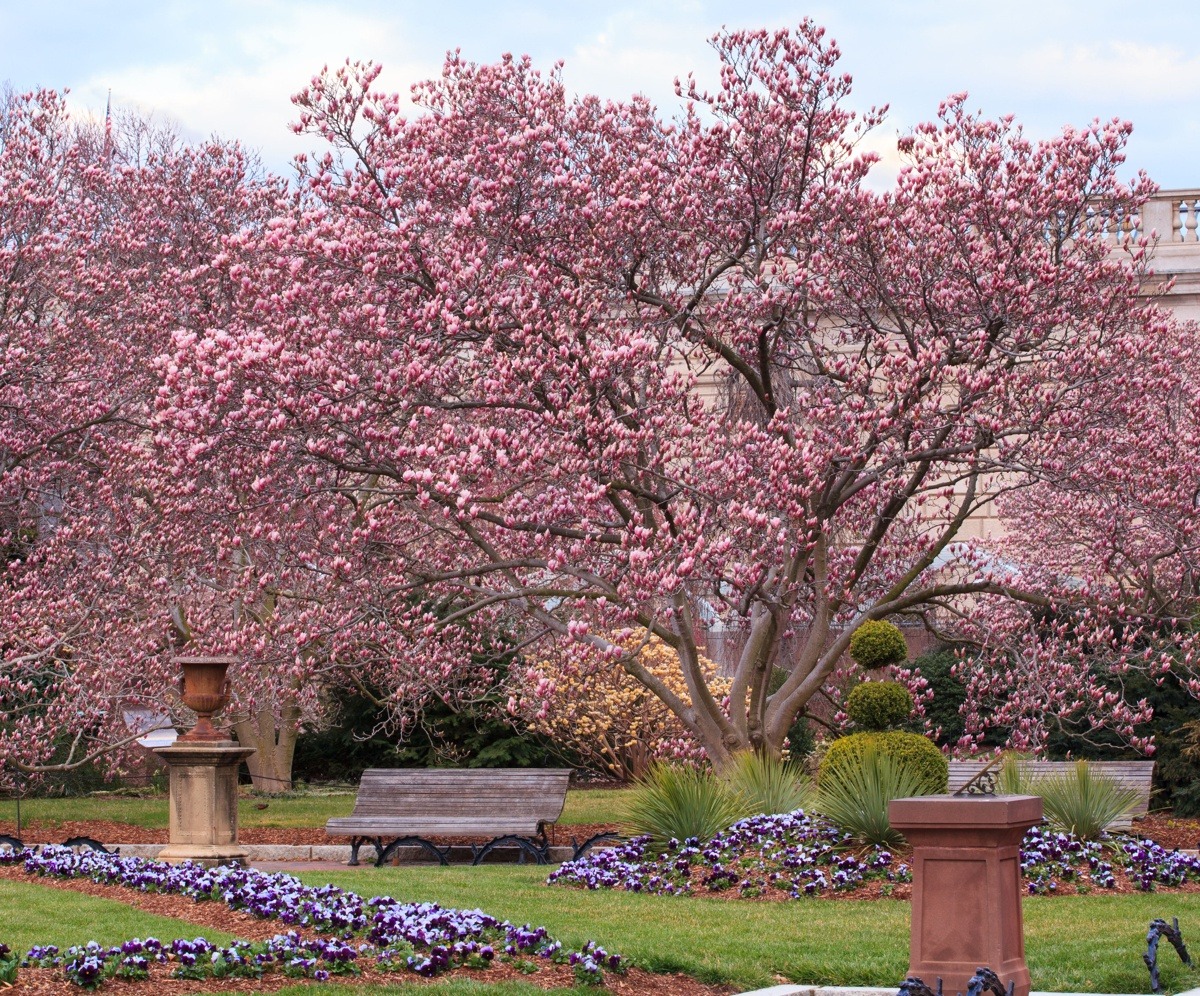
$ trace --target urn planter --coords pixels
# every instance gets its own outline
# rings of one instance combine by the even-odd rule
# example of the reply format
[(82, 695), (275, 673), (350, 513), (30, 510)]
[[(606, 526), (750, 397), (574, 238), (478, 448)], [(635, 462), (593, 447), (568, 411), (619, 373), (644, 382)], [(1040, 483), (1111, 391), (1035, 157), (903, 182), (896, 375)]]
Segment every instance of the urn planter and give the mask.
[(212, 716), (229, 702), (228, 668), (236, 659), (227, 657), (176, 658), (184, 673), (183, 703), (197, 713), (197, 724), (170, 746), (154, 750), (168, 764), (170, 781), (170, 821), (169, 844), (157, 857), (169, 863), (189, 861), (211, 866), (221, 864), (245, 864), (248, 854), (238, 843), (237, 786), (240, 763), (255, 750), (238, 746), (212, 724)]
[(190, 743), (231, 743), (228, 737), (217, 729), (212, 722), (212, 716), (229, 702), (229, 681), (226, 670), (237, 661), (232, 657), (178, 657), (174, 661), (181, 666), (183, 673), (183, 683), (182, 702), (197, 714), (196, 726), (179, 738), (179, 742)]

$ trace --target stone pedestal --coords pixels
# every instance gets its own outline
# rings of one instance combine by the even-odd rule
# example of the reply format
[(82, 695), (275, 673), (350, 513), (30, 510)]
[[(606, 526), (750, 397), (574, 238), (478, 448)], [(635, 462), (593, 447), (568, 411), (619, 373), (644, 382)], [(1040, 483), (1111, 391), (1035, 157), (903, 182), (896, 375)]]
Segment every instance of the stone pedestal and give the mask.
[(914, 846), (912, 868), (914, 880), (909, 972), (936, 990), (936, 979), (942, 978), (946, 994), (966, 991), (968, 982), (978, 967), (992, 968), (1005, 986), (1014, 981), (1016, 996), (1029, 996), (1031, 979), (1025, 959), (1021, 905), (1022, 893), (1019, 846), (1025, 831), (1040, 821), (1043, 814), (1041, 797), (976, 795), (919, 797), (893, 800), (889, 805), (889, 820)]
[(248, 854), (238, 843), (237, 783), (240, 762), (255, 751), (251, 748), (240, 747), (229, 741), (214, 743), (186, 743), (181, 740), (172, 746), (156, 749), (155, 753), (169, 765), (170, 789), (170, 844), (158, 854), (159, 860), (174, 864), (189, 860), (209, 866), (228, 864), (245, 864)]

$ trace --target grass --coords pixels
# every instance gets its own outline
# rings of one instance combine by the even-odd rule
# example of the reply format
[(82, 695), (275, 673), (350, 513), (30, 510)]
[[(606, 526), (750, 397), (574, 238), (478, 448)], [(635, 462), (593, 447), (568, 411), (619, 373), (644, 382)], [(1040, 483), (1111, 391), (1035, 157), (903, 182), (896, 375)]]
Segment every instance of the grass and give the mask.
[[(402, 900), (436, 901), (448, 906), (482, 909), (515, 922), (545, 925), (553, 935), (572, 947), (593, 939), (651, 971), (680, 971), (707, 982), (733, 984), (748, 990), (784, 980), (822, 984), (896, 987), (907, 972), (909, 904), (891, 901), (805, 900), (786, 904), (647, 896), (621, 892), (592, 892), (544, 887), (544, 869), (526, 866), (365, 869), (302, 873), (300, 877), (313, 886), (332, 882), (367, 896), (386, 894)], [(1146, 992), (1149, 977), (1141, 961), (1147, 927), (1152, 918), (1179, 916), (1188, 940), (1188, 925), (1200, 922), (1200, 895), (1140, 895), (1032, 897), (1024, 901), (1027, 955), (1035, 989), (1063, 992)], [(135, 936), (154, 935), (164, 940), (201, 935), (226, 943), (229, 936), (181, 921), (156, 917), (115, 902), (48, 888), (39, 884), (0, 880), (0, 911), (19, 910), (21, 914), (0, 919), (0, 939), (20, 952), (32, 945), (53, 943), (62, 948), (94, 939), (107, 946)], [(539, 991), (524, 981), (494, 983), (460, 980), (430, 988), (422, 984), (372, 987), (372, 993), (402, 996), (534, 996)], [(1160, 945), (1160, 967), (1166, 992), (1178, 992), (1200, 984), (1200, 972), (1185, 970), (1168, 944)], [(586, 992), (569, 987), (556, 993)], [(324, 993), (346, 987), (323, 986)]]
[(62, 949), (93, 940), (107, 946), (138, 937), (154, 936), (163, 941), (203, 936), (216, 943), (227, 944), (233, 939), (230, 935), (181, 920), (153, 915), (120, 902), (52, 888), (32, 882), (0, 879), (0, 911), (5, 912), (0, 921), (0, 940), (21, 955), (33, 945), (55, 944)]
[[(21, 817), (24, 824), (39, 821), (54, 825), (76, 820), (109, 820), (147, 828), (166, 828), (169, 824), (168, 801), (166, 795), (143, 798), (101, 794), (66, 798), (28, 798), (21, 801)], [(328, 818), (349, 815), (353, 807), (355, 790), (351, 787), (340, 794), (297, 794), (281, 796), (263, 796), (244, 794), (239, 800), (239, 827), (323, 827)], [(572, 789), (568, 794), (560, 825), (608, 823), (618, 819), (629, 789)], [(15, 821), (15, 803), (10, 800), (0, 801), (0, 821)]]
[[(516, 866), (389, 868), (303, 873), (300, 877), (311, 884), (333, 882), (367, 896), (385, 894), (408, 901), (433, 900), (448, 906), (475, 908), (518, 922), (545, 925), (553, 935), (574, 946), (592, 939), (651, 971), (680, 971), (710, 983), (732, 983), (748, 989), (775, 984), (781, 977), (796, 982), (897, 987), (907, 972), (910, 905), (893, 901), (803, 900), (787, 904), (647, 896), (621, 892), (590, 892), (543, 887), (544, 869)], [(1024, 901), (1027, 957), (1035, 988), (1050, 992), (1148, 992), (1149, 977), (1141, 959), (1151, 918), (1178, 916), (1187, 941), (1189, 924), (1200, 923), (1200, 894), (1032, 897)], [(1159, 962), (1165, 991), (1178, 992), (1200, 985), (1200, 971), (1188, 971), (1166, 943), (1160, 945)]]
[[(545, 868), (500, 865), (477, 867), (364, 868), (302, 873), (308, 884), (334, 883), (368, 896), (387, 894), (399, 899), (481, 909), (516, 922), (545, 925), (555, 937), (574, 947), (592, 939), (651, 971), (680, 971), (707, 982), (733, 984), (748, 990), (781, 981), (896, 987), (907, 971), (909, 908), (908, 903), (813, 900), (788, 903), (760, 903), (570, 890), (544, 887)], [(1035, 989), (1063, 992), (1146, 992), (1149, 978), (1141, 959), (1151, 918), (1179, 916), (1186, 940), (1195, 945), (1195, 924), (1200, 923), (1200, 895), (1092, 895), (1025, 899), (1026, 950)], [(64, 893), (37, 885), (0, 880), (0, 939), (16, 949), (52, 942), (62, 947), (94, 939), (107, 944), (137, 936), (229, 938), (184, 922), (153, 917), (117, 903)], [(107, 819), (150, 827), (167, 826), (166, 798), (93, 797), (25, 800), (22, 818), (48, 820)], [(245, 797), (239, 802), (242, 826), (320, 826), (329, 816), (348, 813), (354, 800), (352, 792), (342, 796)], [(539, 991), (526, 982), (498, 983), (461, 981), (373, 987), (382, 996), (534, 996)], [(567, 825), (615, 822), (631, 789), (571, 790), (561, 822)], [(1200, 972), (1184, 969), (1170, 945), (1160, 944), (1160, 971), (1168, 993), (1200, 986)], [(11, 819), (11, 804), (0, 803), (0, 817)], [(320, 991), (339, 995), (346, 987), (330, 985)]]
[(405, 901), (436, 901), (448, 906), (478, 908), (515, 922), (543, 925), (566, 945), (578, 946), (591, 939), (629, 958), (639, 967), (659, 972), (679, 971), (711, 983), (733, 982), (747, 989), (771, 985), (779, 974), (795, 980), (841, 984), (891, 984), (903, 979), (907, 970), (908, 904), (902, 903), (839, 902), (783, 904), (647, 896), (624, 892), (553, 889), (542, 885), (546, 870), (527, 866), (482, 866), (474, 868), (391, 868), (302, 873), (300, 877), (310, 884), (334, 883), (366, 895), (386, 894)]

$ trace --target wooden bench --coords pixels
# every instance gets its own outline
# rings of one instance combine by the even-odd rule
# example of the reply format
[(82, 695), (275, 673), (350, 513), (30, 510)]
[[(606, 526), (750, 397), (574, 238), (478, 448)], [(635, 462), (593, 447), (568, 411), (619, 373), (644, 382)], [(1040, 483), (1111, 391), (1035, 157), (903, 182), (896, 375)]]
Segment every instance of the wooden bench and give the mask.
[[(1112, 823), (1111, 828), (1124, 830), (1131, 829), (1131, 818), (1144, 815), (1148, 812), (1154, 761), (1088, 761), (1089, 767), (1094, 774), (1101, 775), (1137, 793), (1137, 799), (1130, 814)], [(1074, 761), (1029, 760), (1016, 761), (1022, 775), (1033, 780), (1068, 773), (1075, 765)], [(980, 772), (985, 764), (981, 761), (953, 761), (949, 761), (949, 793), (955, 793)]]
[(400, 846), (419, 846), (446, 866), (451, 846), (438, 847), (429, 837), (491, 837), (485, 845), (470, 844), (474, 864), (480, 864), (497, 846), (516, 846), (521, 863), (528, 856), (540, 865), (549, 862), (549, 844), (545, 828), (558, 820), (564, 806), (570, 769), (367, 769), (363, 774), (351, 816), (327, 820), (327, 834), (351, 837), (351, 865), (358, 865), (358, 849), (367, 842), (376, 848), (376, 866), (383, 864)]

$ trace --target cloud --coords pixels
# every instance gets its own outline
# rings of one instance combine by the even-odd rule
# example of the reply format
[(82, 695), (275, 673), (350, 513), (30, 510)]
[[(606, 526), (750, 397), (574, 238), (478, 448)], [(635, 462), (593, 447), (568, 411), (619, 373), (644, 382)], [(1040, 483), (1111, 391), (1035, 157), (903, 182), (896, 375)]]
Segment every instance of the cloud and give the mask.
[(1005, 74), (1007, 82), (1028, 92), (1041, 92), (1053, 86), (1060, 94), (1082, 99), (1112, 103), (1174, 102), (1195, 104), (1195, 92), (1183, 81), (1200, 79), (1200, 55), (1189, 56), (1174, 46), (1129, 41), (1114, 40), (1085, 44), (1045, 43), (1020, 54)]
[(441, 59), (413, 58), (405, 49), (403, 25), (393, 18), (366, 15), (342, 8), (334, 12), (320, 3), (300, 4), (269, 2), (242, 7), (234, 18), (211, 30), (201, 29), (186, 50), (161, 60), (145, 59), (99, 70), (74, 88), (74, 103), (102, 109), (110, 86), (115, 107), (132, 107), (169, 116), (193, 139), (215, 133), (225, 138), (237, 138), (261, 152), (268, 169), (287, 173), (291, 156), (310, 147), (312, 140), (291, 133), (289, 125), (296, 115), (289, 98), (326, 64), (339, 64), (346, 58), (373, 58), (386, 66), (378, 85), (406, 94), (411, 82), (439, 72)]

